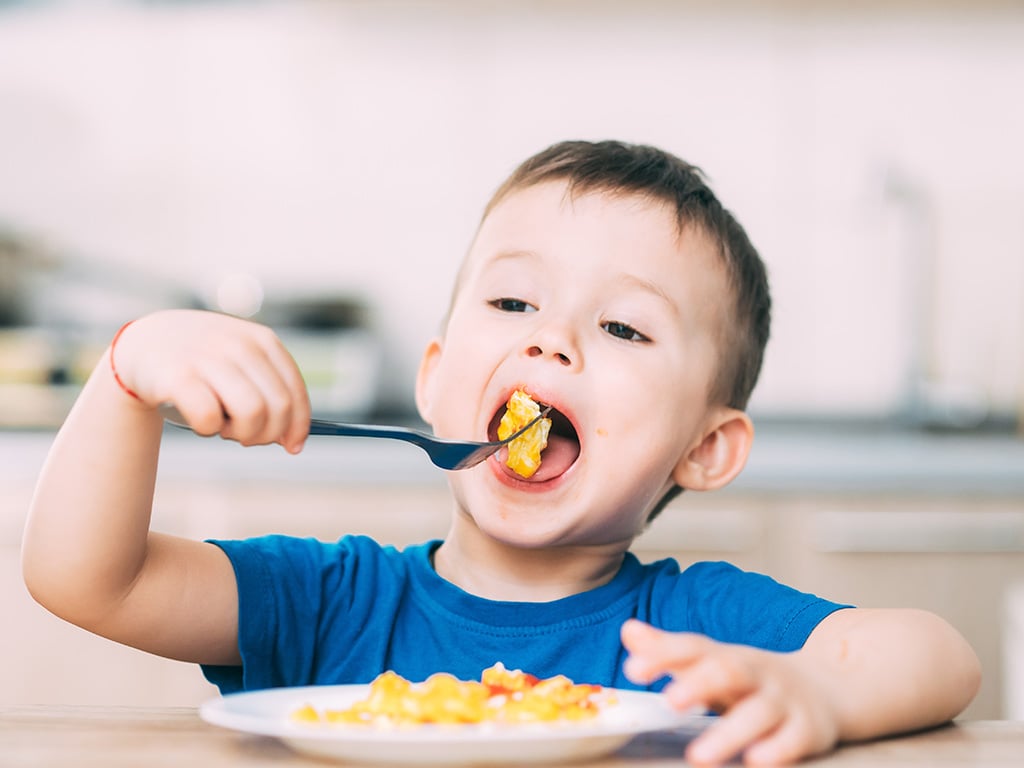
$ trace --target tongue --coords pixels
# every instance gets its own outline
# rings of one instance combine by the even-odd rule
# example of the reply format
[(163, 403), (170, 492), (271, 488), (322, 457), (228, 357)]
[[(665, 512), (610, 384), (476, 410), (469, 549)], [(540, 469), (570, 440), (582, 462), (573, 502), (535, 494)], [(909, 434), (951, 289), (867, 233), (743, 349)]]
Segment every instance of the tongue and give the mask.
[[(580, 447), (577, 441), (563, 436), (551, 434), (548, 438), (547, 447), (541, 452), (541, 462), (539, 468), (530, 478), (522, 478), (506, 467), (507, 471), (513, 474), (517, 479), (532, 482), (541, 482), (549, 480), (562, 474), (576, 461), (580, 452)], [(507, 453), (503, 453), (502, 461), (507, 457)]]

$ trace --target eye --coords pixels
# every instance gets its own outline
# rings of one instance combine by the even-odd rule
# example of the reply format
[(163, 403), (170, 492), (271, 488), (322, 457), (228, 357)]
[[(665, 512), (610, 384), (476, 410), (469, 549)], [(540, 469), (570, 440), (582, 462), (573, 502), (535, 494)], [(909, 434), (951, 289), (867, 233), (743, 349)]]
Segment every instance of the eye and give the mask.
[(488, 301), (490, 305), (503, 312), (527, 312), (536, 311), (535, 307), (527, 302), (520, 299), (505, 297)]
[(602, 329), (614, 337), (633, 342), (649, 342), (652, 340), (628, 324), (614, 321), (608, 321), (601, 325)]

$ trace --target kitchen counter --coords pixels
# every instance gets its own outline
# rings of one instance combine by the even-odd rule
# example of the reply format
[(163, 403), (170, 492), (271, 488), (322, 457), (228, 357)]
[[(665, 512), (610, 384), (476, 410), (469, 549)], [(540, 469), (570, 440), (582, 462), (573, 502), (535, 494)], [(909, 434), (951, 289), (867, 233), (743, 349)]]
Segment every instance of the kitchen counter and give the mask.
[[(193, 708), (91, 707), (0, 707), (0, 751), (8, 768), (35, 766), (89, 768), (136, 765), (196, 765), (205, 768), (227, 768), (233, 766), (308, 766), (315, 763), (295, 753), (275, 739), (227, 731), (202, 722)], [(1019, 766), (1024, 749), (1024, 723), (1008, 721), (969, 721), (917, 734), (842, 747), (830, 754), (800, 765), (886, 768), (929, 765), (968, 765), (980, 768), (1007, 768)], [(608, 768), (680, 768), (687, 735), (669, 731), (640, 736), (613, 755), (586, 764)]]

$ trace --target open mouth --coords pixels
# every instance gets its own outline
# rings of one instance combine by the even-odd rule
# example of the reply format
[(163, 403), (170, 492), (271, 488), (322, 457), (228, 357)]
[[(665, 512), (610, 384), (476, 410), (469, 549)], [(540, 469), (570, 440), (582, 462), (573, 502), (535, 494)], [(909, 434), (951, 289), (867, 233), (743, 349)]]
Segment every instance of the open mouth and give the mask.
[[(542, 482), (562, 475), (573, 465), (580, 455), (581, 447), (578, 433), (571, 421), (558, 409), (545, 403), (538, 401), (541, 409), (550, 408), (546, 418), (551, 419), (551, 426), (547, 439), (547, 444), (541, 453), (540, 467), (526, 482)], [(498, 426), (505, 411), (504, 404), (493, 416), (488, 429), (488, 440), (497, 440)], [(508, 471), (510, 475), (523, 480), (506, 466), (508, 452), (506, 447), (498, 453), (498, 460)]]

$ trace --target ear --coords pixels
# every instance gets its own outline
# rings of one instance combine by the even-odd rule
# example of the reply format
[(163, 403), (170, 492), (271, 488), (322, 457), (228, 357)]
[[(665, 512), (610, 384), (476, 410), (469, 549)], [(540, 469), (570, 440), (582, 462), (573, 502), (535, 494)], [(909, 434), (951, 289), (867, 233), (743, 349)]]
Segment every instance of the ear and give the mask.
[(754, 431), (752, 422), (746, 413), (735, 409), (722, 407), (715, 412), (702, 438), (678, 463), (673, 473), (674, 482), (684, 488), (697, 491), (717, 490), (732, 481), (744, 467), (752, 444)]
[(428, 344), (424, 351), (417, 374), (415, 393), (415, 400), (419, 416), (428, 424), (432, 424), (431, 415), (431, 408), (434, 400), (435, 380), (435, 372), (443, 350), (441, 338), (434, 338)]

